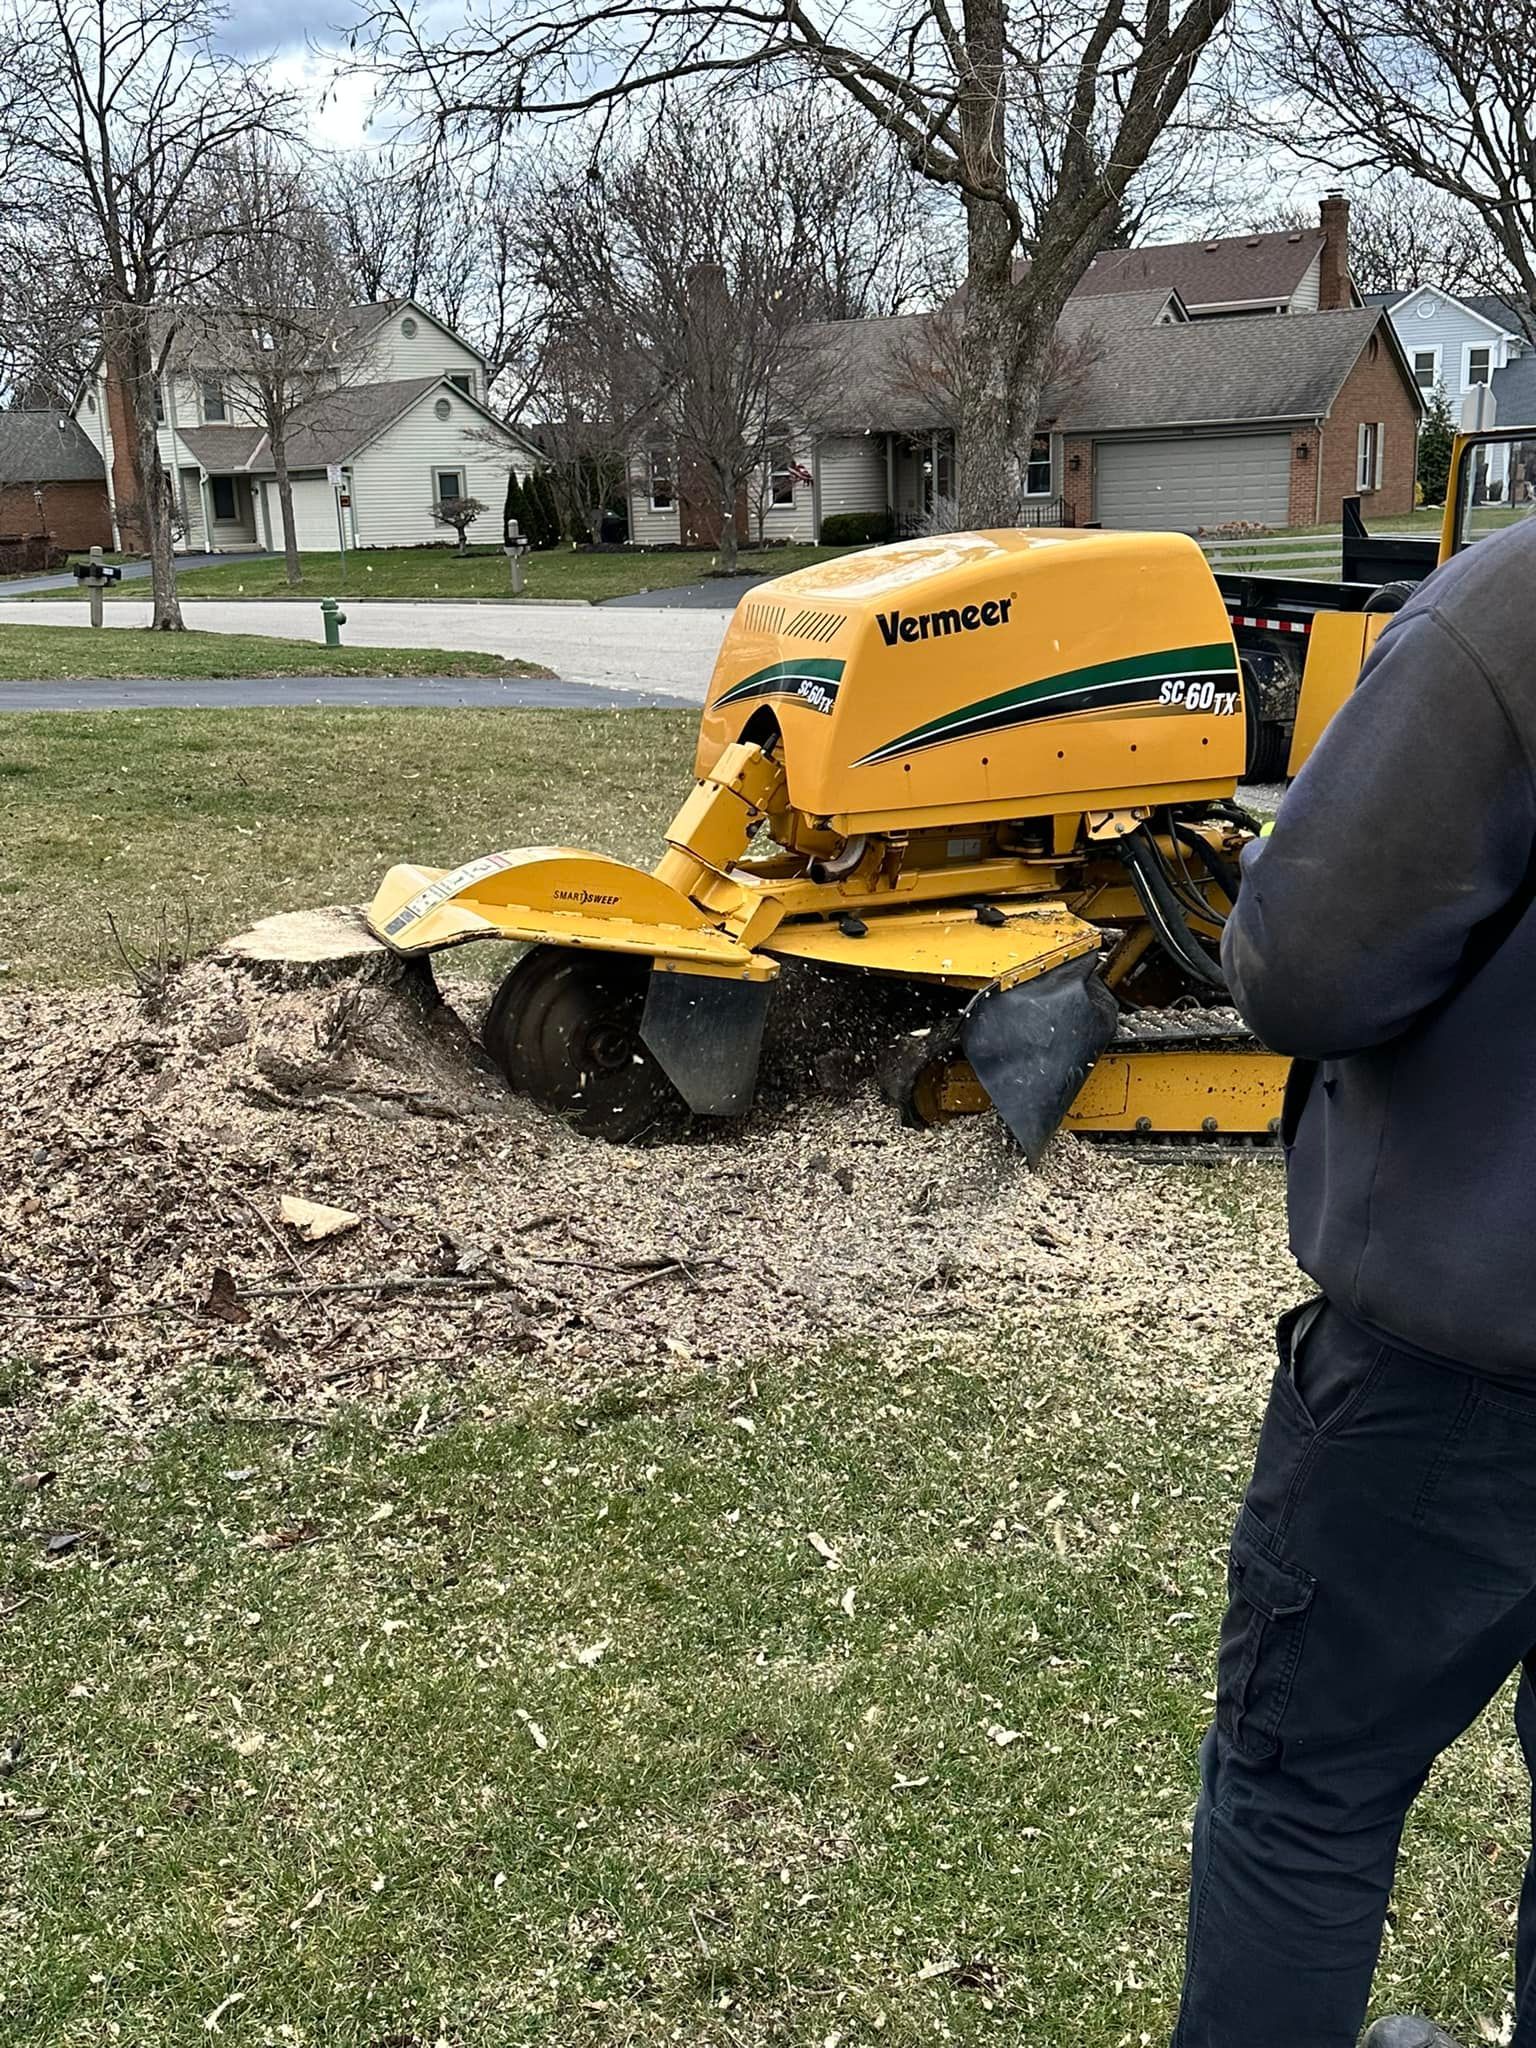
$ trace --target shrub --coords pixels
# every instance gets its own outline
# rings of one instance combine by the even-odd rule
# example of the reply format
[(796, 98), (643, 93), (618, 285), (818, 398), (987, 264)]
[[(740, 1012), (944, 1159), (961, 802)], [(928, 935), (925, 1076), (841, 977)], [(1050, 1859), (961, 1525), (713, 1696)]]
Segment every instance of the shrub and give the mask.
[(821, 521), (820, 544), (830, 546), (889, 543), (895, 536), (895, 519), (891, 511), (832, 514)]

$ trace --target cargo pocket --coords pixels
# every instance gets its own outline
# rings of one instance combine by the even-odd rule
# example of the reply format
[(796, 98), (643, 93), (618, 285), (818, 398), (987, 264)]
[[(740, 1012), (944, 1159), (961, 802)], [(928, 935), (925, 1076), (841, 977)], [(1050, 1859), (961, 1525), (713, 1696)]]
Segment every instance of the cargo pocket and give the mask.
[(1266, 1762), (1278, 1752), (1282, 1724), (1301, 1650), (1307, 1613), (1317, 1585), (1311, 1574), (1282, 1560), (1265, 1525), (1246, 1506), (1241, 1512), (1229, 1554), (1228, 1605), (1220, 1633), (1216, 1717), (1218, 1729), (1232, 1747), (1253, 1762)]

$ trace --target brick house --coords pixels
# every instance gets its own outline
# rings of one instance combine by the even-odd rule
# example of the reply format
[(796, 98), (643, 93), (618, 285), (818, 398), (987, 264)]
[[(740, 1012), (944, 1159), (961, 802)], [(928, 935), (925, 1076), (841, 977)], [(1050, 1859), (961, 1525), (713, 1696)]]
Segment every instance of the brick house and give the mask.
[(0, 551), (17, 566), (28, 566), (64, 552), (112, 546), (112, 534), (105, 469), (99, 452), (74, 421), (52, 410), (0, 412)]
[[(1342, 498), (1359, 494), (1381, 515), (1413, 507), (1420, 391), (1385, 310), (1364, 306), (1348, 275), (1348, 201), (1330, 194), (1316, 229), (1103, 252), (1091, 265), (1057, 327), (1056, 358), (1027, 472), (1024, 519), (1191, 531), (1237, 521), (1274, 528), (1338, 520)], [(888, 517), (897, 532), (913, 530), (955, 491), (944, 362), (953, 360), (958, 295), (931, 313), (826, 323), (809, 330), (821, 393), (813, 420), (783, 434), (759, 494), (763, 537), (813, 541), (834, 513)], [(664, 446), (641, 451), (631, 474), (631, 534), (638, 541), (678, 541), (682, 534), (674, 466)]]

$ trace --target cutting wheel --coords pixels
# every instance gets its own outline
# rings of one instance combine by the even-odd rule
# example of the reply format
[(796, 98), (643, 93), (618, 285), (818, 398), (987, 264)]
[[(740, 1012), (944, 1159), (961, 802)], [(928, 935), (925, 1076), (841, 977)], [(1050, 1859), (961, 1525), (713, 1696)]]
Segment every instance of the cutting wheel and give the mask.
[(544, 945), (531, 948), (504, 979), (492, 1002), (482, 1030), (483, 1043), (512, 1088), (567, 1119), (580, 1133), (622, 1143), (635, 1139), (682, 1108), (681, 1100), (639, 1036), (651, 962), (641, 958)]

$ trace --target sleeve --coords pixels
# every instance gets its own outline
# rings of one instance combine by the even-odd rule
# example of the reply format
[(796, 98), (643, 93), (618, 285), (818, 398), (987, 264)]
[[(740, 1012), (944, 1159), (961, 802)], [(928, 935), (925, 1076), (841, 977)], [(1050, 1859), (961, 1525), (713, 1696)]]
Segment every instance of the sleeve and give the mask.
[(1276, 1051), (1311, 1060), (1340, 1057), (1393, 1040), (1455, 985), (1469, 939), (1524, 884), (1536, 845), (1536, 794), (1524, 749), (1487, 669), (1435, 611), (1414, 609), (1382, 634), (1360, 680), (1287, 796), (1271, 835), (1245, 851), (1241, 896), (1224, 935), (1223, 962), (1234, 998), (1254, 1032)]

